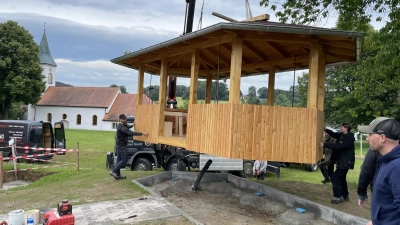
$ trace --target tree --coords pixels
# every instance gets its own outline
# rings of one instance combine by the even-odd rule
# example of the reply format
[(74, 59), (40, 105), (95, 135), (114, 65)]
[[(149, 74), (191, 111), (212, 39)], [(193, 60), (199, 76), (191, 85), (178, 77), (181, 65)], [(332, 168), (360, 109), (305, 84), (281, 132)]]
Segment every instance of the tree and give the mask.
[(128, 94), (128, 93), (125, 86), (124, 85), (120, 86), (116, 85), (117, 84), (113, 84), (109, 86), (112, 87), (119, 87), (122, 94)]
[(265, 99), (267, 98), (268, 90), (266, 87), (262, 87), (258, 89), (257, 92), (258, 95), (260, 99)]
[(250, 86), (248, 89), (248, 96), (251, 97), (256, 97), (256, 87), (254, 86)]
[[(352, 21), (353, 27), (363, 27), (371, 22), (371, 17), (378, 14), (376, 20), (381, 22), (382, 18), (379, 14), (386, 13), (392, 22), (394, 21), (399, 14), (398, 9), (399, 4), (398, 0), (390, 0), (384, 1), (380, 0), (358, 1), (332, 0), (283, 0), (282, 3), (274, 1), (270, 8), (277, 13), (275, 14), (281, 22), (299, 24), (313, 24), (322, 22), (322, 20), (326, 20), (333, 16), (340, 15), (341, 17), (338, 22)], [(270, 4), (270, 0), (260, 0), (260, 6), (268, 7)]]
[(153, 86), (149, 86), (145, 88), (144, 89), (143, 93), (147, 95), (152, 101), (158, 102), (159, 100), (159, 85), (151, 85)]
[(0, 82), (1, 86), (0, 91), (0, 119), (8, 119), (8, 112), (13, 103), (20, 102), (24, 104), (36, 104), (40, 99), (41, 95), (45, 89), (45, 84), (43, 81), (42, 69), (40, 65), (39, 54), (39, 47), (34, 41), (32, 35), (25, 29), (13, 21), (8, 21), (5, 23), (0, 23)]

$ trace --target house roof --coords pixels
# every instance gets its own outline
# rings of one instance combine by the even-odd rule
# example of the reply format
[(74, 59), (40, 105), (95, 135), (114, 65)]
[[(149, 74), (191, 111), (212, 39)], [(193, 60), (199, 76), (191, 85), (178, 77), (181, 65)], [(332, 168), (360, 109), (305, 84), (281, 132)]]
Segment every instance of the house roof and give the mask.
[[(136, 104), (138, 95), (136, 94), (119, 94), (116, 99), (110, 110), (105, 116), (102, 121), (118, 121), (119, 115), (123, 113), (124, 114), (128, 116), (133, 115), (135, 115)], [(153, 103), (151, 99), (147, 96), (143, 94), (142, 97), (142, 104), (151, 104)]]
[(247, 21), (245, 22), (220, 23), (175, 38), (110, 60), (114, 63), (138, 70), (140, 65), (144, 64), (146, 72), (157, 75), (161, 72), (161, 60), (166, 59), (168, 66), (167, 74), (190, 77), (192, 51), (198, 48), (201, 61), (199, 72), (199, 78), (206, 78), (211, 73), (215, 78), (218, 73), (220, 78), (229, 78), (233, 38), (243, 39), (242, 77), (269, 73), (270, 66), (275, 66), (279, 72), (291, 70), (309, 68), (311, 44), (318, 42), (325, 55), (326, 65), (354, 62), (360, 57), (362, 41), (364, 34), (360, 32), (338, 30), (300, 25), (288, 24), (266, 21)]
[(36, 104), (39, 106), (51, 106), (84, 107), (101, 108), (105, 108), (109, 107), (121, 89), (118, 87), (55, 87), (51, 86), (46, 90), (42, 96), (41, 100)]
[(46, 34), (44, 31), (39, 47), (39, 53), (40, 63), (43, 64), (47, 64), (55, 66), (57, 66), (57, 65), (54, 60), (52, 56), (51, 57), (50, 49), (48, 45)]

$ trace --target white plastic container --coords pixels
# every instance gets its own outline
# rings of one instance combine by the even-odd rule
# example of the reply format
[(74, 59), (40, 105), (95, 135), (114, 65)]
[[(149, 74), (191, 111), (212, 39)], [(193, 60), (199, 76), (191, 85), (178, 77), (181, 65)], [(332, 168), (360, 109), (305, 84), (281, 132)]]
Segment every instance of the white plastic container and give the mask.
[(26, 220), (25, 211), (21, 209), (17, 209), (19, 210), (14, 210), (9, 212), (8, 214), (9, 218), (9, 225), (26, 225)]
[(25, 211), (26, 218), (31, 217), (33, 218), (34, 222), (34, 224), (39, 224), (39, 210), (37, 209), (33, 209)]

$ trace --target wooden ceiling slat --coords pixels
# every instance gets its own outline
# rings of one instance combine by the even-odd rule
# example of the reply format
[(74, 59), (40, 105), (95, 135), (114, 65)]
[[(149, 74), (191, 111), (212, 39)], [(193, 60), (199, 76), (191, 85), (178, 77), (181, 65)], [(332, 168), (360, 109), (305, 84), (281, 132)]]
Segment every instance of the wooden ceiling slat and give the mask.
[(285, 58), (288, 57), (288, 53), (281, 47), (277, 44), (276, 43), (267, 41), (266, 44), (270, 47), (276, 52), (280, 54), (281, 56)]
[(248, 49), (250, 52), (261, 60), (263, 61), (267, 61), (268, 59), (264, 54), (252, 45), (247, 41), (243, 41), (243, 43), (244, 47)]
[[(221, 54), (217, 53), (219, 52), (211, 48), (206, 48), (208, 49), (204, 49), (202, 50), (208, 52), (213, 55), (218, 59), (219, 56), (220, 62), (221, 62), (225, 64), (226, 65), (230, 66), (230, 59), (229, 59), (225, 57)], [(218, 63), (218, 61), (215, 62)]]

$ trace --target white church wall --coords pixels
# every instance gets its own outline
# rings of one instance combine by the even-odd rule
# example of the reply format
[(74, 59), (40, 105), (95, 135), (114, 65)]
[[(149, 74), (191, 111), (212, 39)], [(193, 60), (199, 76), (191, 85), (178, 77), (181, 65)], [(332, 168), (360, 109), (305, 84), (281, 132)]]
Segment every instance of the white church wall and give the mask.
[[(43, 106), (36, 106), (36, 119), (34, 120), (41, 121), (47, 121), (47, 116), (50, 112), (52, 116), (52, 123), (56, 122), (63, 121), (62, 114), (66, 114), (67, 118), (64, 120), (68, 121), (68, 128), (71, 129), (99, 130), (112, 130), (112, 122), (106, 122), (101, 120), (104, 118), (106, 109), (104, 108), (96, 108), (74, 107), (65, 107)], [(92, 125), (92, 119), (95, 114), (97, 117), (97, 125)], [(81, 115), (81, 125), (77, 124), (77, 118), (78, 114)]]
[[(42, 73), (43, 77), (44, 76), (46, 77), (42, 80), (44, 81), (46, 85), (46, 89), (50, 86), (55, 86), (55, 82), (56, 68), (55, 66), (44, 64), (41, 65), (41, 66), (43, 70)], [(49, 83), (49, 77), (51, 73), (51, 83)]]

